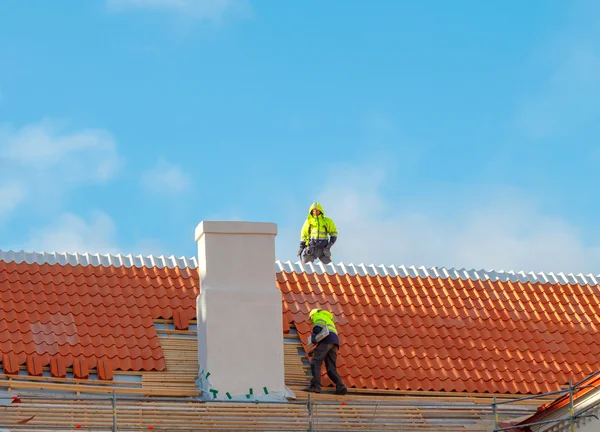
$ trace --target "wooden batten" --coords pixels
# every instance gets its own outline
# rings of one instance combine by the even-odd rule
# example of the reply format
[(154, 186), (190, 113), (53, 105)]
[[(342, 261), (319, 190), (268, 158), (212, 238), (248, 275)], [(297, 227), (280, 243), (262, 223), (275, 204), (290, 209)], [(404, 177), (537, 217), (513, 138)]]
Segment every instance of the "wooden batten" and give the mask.
[(142, 389), (147, 390), (160, 391), (163, 389), (173, 392), (180, 391), (186, 394), (200, 395), (202, 391), (196, 390), (196, 380), (198, 376), (197, 338), (179, 337), (175, 335), (163, 335), (159, 337), (165, 358), (166, 366), (166, 370), (158, 372), (156, 371), (142, 372)]

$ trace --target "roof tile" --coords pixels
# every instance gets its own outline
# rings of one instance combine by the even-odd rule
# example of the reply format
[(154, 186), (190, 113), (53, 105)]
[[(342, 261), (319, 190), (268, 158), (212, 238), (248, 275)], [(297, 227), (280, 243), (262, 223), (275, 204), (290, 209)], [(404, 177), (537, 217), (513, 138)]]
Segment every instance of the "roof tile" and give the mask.
[(348, 385), (360, 388), (386, 388), (409, 390), (534, 393), (554, 390), (572, 378), (600, 368), (600, 348), (593, 344), (600, 303), (598, 293), (578, 286), (514, 280), (502, 281), (424, 277), (352, 275), (335, 273), (325, 276), (284, 270), (285, 277), (278, 276), (277, 283), (283, 295), (285, 319), (294, 321), (303, 342), (311, 331), (305, 316), (312, 307), (326, 308), (335, 314), (342, 347), (338, 355), (339, 371)]
[(36, 376), (42, 376), (43, 372), (42, 369), (42, 365), (40, 356), (36, 354), (32, 354), (27, 356), (27, 370), (29, 375)]
[(50, 365), (51, 376), (53, 377), (66, 378), (66, 369), (65, 360), (69, 360), (70, 364), (73, 358), (69, 355), (65, 356), (53, 356), (51, 360)]
[(9, 375), (13, 375), (18, 374), (19, 366), (18, 356), (11, 351), (13, 350), (6, 350), (2, 357), (2, 363), (5, 374)]
[(178, 321), (185, 324), (195, 316), (195, 299), (199, 292), (197, 272), (175, 268), (113, 267), (70, 265), (0, 261), (0, 353), (6, 354), (2, 357), (4, 370), (14, 374), (22, 364), (31, 373), (36, 373), (44, 366), (50, 366), (56, 376), (64, 376), (64, 368), (72, 366), (77, 358), (80, 376), (86, 376), (88, 368), (96, 368), (99, 361), (104, 361), (103, 377), (111, 377), (113, 369), (132, 370), (165, 370), (165, 362), (154, 326), (154, 319), (172, 317), (175, 309), (179, 314)]
[(83, 356), (80, 356), (74, 360), (73, 368), (74, 378), (87, 379), (89, 376), (89, 371), (88, 362), (87, 358)]
[[(488, 392), (536, 392), (554, 390), (557, 386), (600, 367), (598, 348), (591, 343), (600, 326), (597, 277), (470, 271), (450, 269), (402, 267), (340, 266), (305, 266), (278, 263), (276, 282), (283, 295), (284, 330), (294, 321), (303, 342), (311, 330), (306, 320), (307, 312), (314, 307), (328, 308), (336, 315), (342, 344), (339, 354), (339, 370), (348, 385), (360, 388), (377, 388)], [(97, 363), (101, 379), (112, 379), (112, 371), (119, 368), (141, 370), (164, 367), (165, 363), (152, 322), (156, 318), (174, 318), (179, 327), (194, 317), (199, 283), (195, 262), (151, 257), (96, 256), (49, 254), (14, 254), (0, 266), (0, 353), (16, 353), (17, 362), (30, 365), (35, 357), (46, 366), (52, 358), (62, 358), (66, 365), (86, 358), (91, 368)], [(55, 338), (49, 338), (48, 326), (54, 330)], [(33, 323), (39, 323), (39, 332), (31, 329)], [(578, 286), (577, 281), (594, 285)], [(18, 337), (4, 336), (15, 331)]]

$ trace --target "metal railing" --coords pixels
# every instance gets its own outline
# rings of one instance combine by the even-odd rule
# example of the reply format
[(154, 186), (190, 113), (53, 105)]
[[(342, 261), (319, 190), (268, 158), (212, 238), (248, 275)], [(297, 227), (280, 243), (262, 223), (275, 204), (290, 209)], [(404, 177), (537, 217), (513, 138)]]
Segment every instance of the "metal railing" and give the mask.
[(491, 404), (466, 401), (438, 401), (421, 399), (366, 401), (316, 399), (309, 394), (307, 401), (229, 401), (206, 400), (190, 397), (145, 397), (113, 394), (93, 396), (43, 394), (28, 394), (18, 395), (18, 402), (5, 406), (0, 406), (0, 429), (28, 431), (103, 431), (107, 432), (148, 430), (157, 432), (170, 431), (174, 432), (219, 430), (236, 431), (261, 430), (294, 431), (340, 431), (350, 429), (369, 431), (395, 430), (402, 431), (430, 429), (440, 432), (467, 429), (484, 421), (492, 428), (494, 416), (500, 410), (504, 416), (520, 416), (536, 412), (533, 406), (505, 406), (499, 409)]
[[(493, 432), (500, 432), (513, 430), (534, 426), (541, 426), (551, 424), (557, 424), (568, 421), (570, 432), (574, 432), (577, 420), (589, 417), (599, 418), (594, 414), (585, 414), (600, 405), (600, 400), (583, 409), (576, 412), (574, 404), (574, 395), (581, 390), (595, 387), (588, 385), (583, 385), (583, 383), (599, 375), (600, 371), (597, 371), (578, 382), (574, 384), (570, 380), (567, 388), (551, 392), (501, 401), (497, 401), (495, 397), (492, 406), (494, 417), (495, 427)], [(500, 427), (498, 411), (498, 406), (535, 399), (556, 395), (556, 399), (568, 394), (569, 396), (569, 406), (568, 415), (550, 419), (531, 422), (505, 427)]]

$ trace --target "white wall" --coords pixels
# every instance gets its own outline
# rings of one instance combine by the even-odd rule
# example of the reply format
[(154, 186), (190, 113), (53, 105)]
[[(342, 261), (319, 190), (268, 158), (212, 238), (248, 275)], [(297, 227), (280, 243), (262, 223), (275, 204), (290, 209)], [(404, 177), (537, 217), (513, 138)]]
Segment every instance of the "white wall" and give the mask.
[(264, 394), (263, 387), (267, 388), (270, 397), (285, 393), (282, 312), (282, 296), (276, 285), (275, 248), (276, 225), (271, 223), (203, 221), (196, 229), (196, 239), (198, 246), (200, 285), (200, 294), (197, 299), (198, 349), (200, 371), (210, 372), (209, 380), (210, 388), (218, 390), (217, 399), (226, 399), (226, 391), (234, 398), (243, 397), (252, 389), (255, 396)]

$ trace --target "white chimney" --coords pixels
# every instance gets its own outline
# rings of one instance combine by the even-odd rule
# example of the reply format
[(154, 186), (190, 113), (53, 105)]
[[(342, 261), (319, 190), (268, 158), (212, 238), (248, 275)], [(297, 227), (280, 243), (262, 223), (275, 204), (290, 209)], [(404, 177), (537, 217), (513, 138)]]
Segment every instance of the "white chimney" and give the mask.
[(273, 223), (204, 221), (196, 227), (195, 235), (198, 246), (198, 267), (200, 279), (200, 294), (197, 299), (199, 382), (205, 397), (209, 399), (247, 399), (280, 400), (291, 394), (285, 387), (282, 312), (282, 295), (276, 285), (275, 240), (277, 225)]

